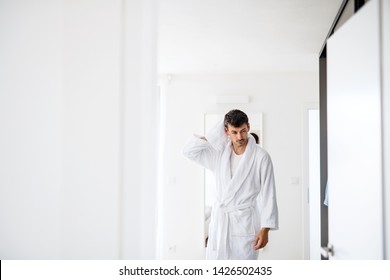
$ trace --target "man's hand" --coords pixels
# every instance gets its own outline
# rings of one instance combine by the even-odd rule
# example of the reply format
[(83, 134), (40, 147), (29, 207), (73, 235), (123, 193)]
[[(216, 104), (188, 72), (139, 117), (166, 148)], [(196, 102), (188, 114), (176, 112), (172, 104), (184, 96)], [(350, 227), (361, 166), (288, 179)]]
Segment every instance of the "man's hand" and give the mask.
[(257, 250), (258, 250), (265, 247), (267, 245), (268, 241), (268, 233), (270, 229), (268, 228), (262, 228), (256, 235), (256, 237), (254, 243), (254, 249)]

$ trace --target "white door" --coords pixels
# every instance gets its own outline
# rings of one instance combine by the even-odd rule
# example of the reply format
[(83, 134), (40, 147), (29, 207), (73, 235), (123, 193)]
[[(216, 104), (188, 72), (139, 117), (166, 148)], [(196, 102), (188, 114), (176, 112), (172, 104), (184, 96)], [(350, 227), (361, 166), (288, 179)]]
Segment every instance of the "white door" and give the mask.
[(329, 199), (329, 242), (333, 247), (334, 254), (330, 259), (383, 259), (383, 225), (381, 135), (381, 98), (380, 19), (380, 2), (372, 0), (367, 3), (328, 40), (327, 49), (328, 77), (328, 177)]

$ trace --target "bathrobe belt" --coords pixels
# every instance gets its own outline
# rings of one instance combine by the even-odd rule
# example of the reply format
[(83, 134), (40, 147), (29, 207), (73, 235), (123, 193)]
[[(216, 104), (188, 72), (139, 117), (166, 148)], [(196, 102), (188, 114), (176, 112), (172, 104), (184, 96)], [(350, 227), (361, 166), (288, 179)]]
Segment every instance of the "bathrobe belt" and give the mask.
[(230, 206), (223, 206), (217, 202), (214, 208), (214, 228), (217, 224), (217, 228), (213, 230), (213, 250), (217, 252), (217, 259), (225, 259), (229, 257), (228, 239), (229, 229), (229, 213), (236, 211), (241, 210), (252, 207), (254, 207), (254, 203), (248, 203)]

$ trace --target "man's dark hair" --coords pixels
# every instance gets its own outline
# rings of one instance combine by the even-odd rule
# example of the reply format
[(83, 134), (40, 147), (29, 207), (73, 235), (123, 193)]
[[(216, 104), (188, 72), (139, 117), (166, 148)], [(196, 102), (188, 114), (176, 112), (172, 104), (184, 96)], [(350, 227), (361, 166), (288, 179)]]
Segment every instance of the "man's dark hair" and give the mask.
[(247, 115), (243, 112), (239, 110), (235, 109), (230, 111), (225, 115), (224, 121), (224, 125), (227, 129), (229, 123), (232, 127), (239, 127), (243, 125), (244, 124), (248, 124), (249, 123)]

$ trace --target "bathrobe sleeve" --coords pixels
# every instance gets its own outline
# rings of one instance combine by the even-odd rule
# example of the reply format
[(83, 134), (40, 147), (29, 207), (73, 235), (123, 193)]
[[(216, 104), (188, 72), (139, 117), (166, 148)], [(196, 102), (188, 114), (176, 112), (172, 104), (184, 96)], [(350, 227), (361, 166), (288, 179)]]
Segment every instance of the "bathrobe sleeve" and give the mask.
[(215, 172), (216, 164), (219, 153), (223, 150), (228, 142), (228, 138), (224, 130), (223, 119), (207, 132), (205, 136), (207, 140), (201, 139), (201, 136), (197, 135), (193, 135), (187, 142), (184, 147), (182, 151), (183, 155), (189, 159), (195, 162), (212, 171)]
[(261, 225), (262, 228), (278, 229), (278, 210), (276, 196), (275, 183), (274, 178), (273, 167), (272, 162), (270, 157), (267, 152), (262, 160), (260, 173), (261, 179), (260, 201)]
[(202, 139), (197, 135), (193, 135), (187, 142), (182, 150), (182, 154), (187, 158), (214, 172), (215, 172), (216, 160), (217, 156), (217, 152), (208, 141)]

